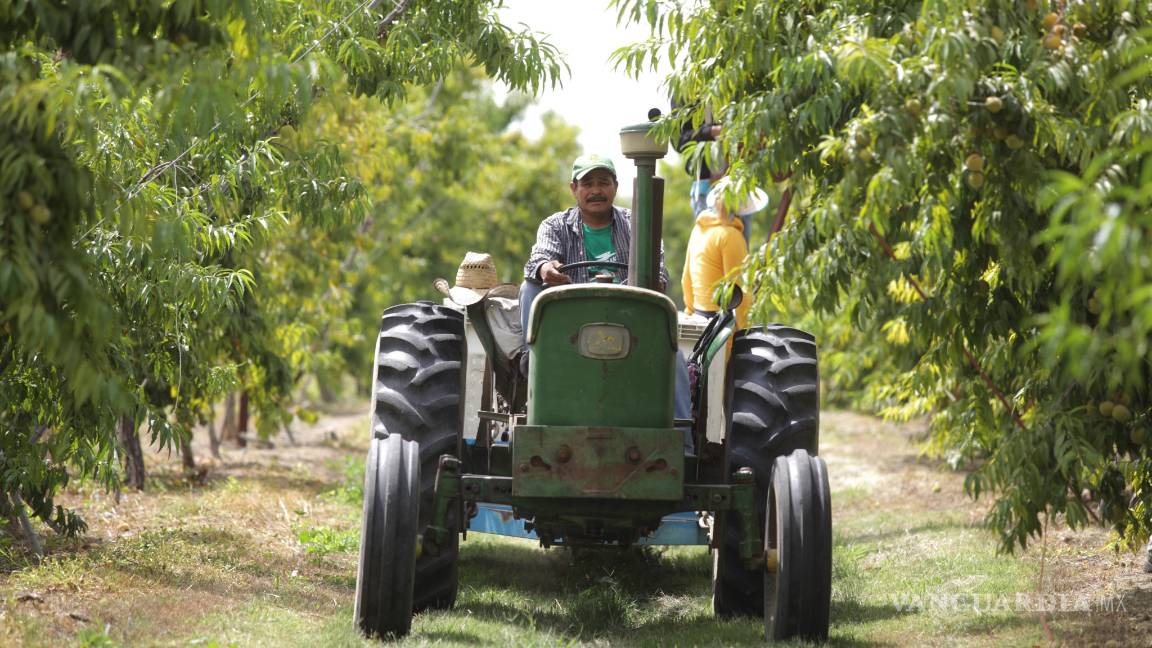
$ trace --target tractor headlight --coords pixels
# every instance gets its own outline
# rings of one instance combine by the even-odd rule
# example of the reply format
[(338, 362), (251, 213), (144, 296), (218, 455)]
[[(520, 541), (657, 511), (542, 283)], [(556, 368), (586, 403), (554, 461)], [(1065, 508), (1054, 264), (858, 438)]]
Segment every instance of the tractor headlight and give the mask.
[(621, 325), (608, 323), (590, 323), (581, 327), (578, 337), (578, 350), (581, 355), (588, 358), (599, 360), (621, 359), (627, 357), (630, 351), (631, 336), (629, 329)]

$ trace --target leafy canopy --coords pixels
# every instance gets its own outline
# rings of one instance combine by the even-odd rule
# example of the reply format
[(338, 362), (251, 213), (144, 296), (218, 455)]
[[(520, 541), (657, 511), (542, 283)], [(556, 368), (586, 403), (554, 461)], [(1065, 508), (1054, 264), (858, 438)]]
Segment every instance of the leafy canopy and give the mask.
[(746, 263), (751, 285), (758, 285), (754, 317), (802, 319), (820, 334), (832, 398), (871, 405), (896, 418), (932, 414), (932, 446), (954, 465), (977, 464), (966, 486), (971, 494), (995, 496), (988, 520), (1009, 550), (1042, 533), (1042, 514), (1061, 514), (1076, 528), (1097, 514), (1083, 500), (1085, 493), (1101, 502), (1100, 512), (1130, 547), (1147, 538), (1152, 525), (1152, 466), (1149, 343), (1152, 338), (1152, 49), (1149, 44), (1150, 3), (1133, 0), (1046, 2), (1027, 0), (832, 1), (722, 0), (686, 3), (616, 0), (622, 19), (650, 24), (652, 39), (617, 52), (617, 62), (636, 72), (662, 58), (675, 63), (668, 88), (690, 104), (662, 124), (667, 136), (711, 107), (724, 128), (716, 152), (727, 157), (738, 189), (786, 175), (797, 197), (785, 229)]
[[(67, 3), (22, 0), (0, 4), (0, 459), (0, 487), (65, 532), (82, 528), (82, 521), (53, 504), (53, 495), (69, 478), (68, 468), (114, 487), (117, 483), (114, 429), (121, 416), (147, 425), (153, 440), (164, 445), (179, 437), (224, 391), (241, 387), (250, 393), (264, 431), (286, 422), (289, 391), (315, 354), (298, 351), (324, 345), (321, 328), (349, 313), (353, 302), (329, 287), (348, 268), (323, 262), (342, 258), (372, 230), (362, 227), (381, 191), (358, 176), (338, 128), (315, 129), (327, 110), (347, 109), (371, 95), (375, 114), (383, 115), (464, 67), (476, 67), (520, 91), (532, 91), (558, 80), (562, 67), (554, 47), (529, 32), (511, 30), (496, 19), (493, 0), (375, 2), (332, 0), (289, 3), (266, 0), (99, 0)], [(408, 140), (391, 142), (385, 129), (356, 135), (382, 142), (383, 157), (418, 159), (428, 147)], [(327, 255), (311, 266), (299, 262), (292, 252), (313, 249)], [(408, 181), (402, 172), (385, 179), (397, 186)]]

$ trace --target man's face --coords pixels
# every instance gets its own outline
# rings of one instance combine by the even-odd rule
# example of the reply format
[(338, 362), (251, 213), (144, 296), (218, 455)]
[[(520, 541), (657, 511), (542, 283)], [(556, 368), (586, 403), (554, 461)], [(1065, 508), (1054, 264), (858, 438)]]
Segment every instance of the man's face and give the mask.
[(612, 206), (617, 190), (617, 182), (610, 172), (605, 169), (594, 169), (578, 180), (571, 183), (571, 190), (580, 210), (589, 216), (600, 217), (611, 213)]

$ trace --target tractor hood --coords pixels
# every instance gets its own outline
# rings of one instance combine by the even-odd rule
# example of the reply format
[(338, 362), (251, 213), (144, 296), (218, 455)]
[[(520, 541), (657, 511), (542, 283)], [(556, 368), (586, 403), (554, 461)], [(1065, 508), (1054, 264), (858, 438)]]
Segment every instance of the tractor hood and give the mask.
[(569, 300), (586, 300), (601, 297), (611, 304), (612, 309), (618, 309), (622, 312), (626, 311), (626, 302), (631, 301), (656, 305), (667, 310), (667, 343), (671, 349), (676, 349), (677, 339), (677, 320), (675, 303), (665, 295), (659, 292), (642, 288), (613, 284), (577, 284), (550, 288), (542, 292), (534, 301), (526, 335), (527, 344), (532, 344), (537, 336), (540, 320), (537, 315), (545, 304)]

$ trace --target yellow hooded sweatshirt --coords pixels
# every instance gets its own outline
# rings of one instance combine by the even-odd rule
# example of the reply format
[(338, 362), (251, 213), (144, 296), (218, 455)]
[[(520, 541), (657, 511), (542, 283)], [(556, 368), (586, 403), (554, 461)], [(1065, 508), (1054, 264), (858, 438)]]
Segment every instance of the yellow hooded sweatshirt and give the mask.
[[(716, 284), (730, 274), (734, 276), (747, 254), (747, 245), (743, 236), (743, 224), (739, 218), (721, 218), (715, 211), (706, 209), (698, 215), (688, 243), (682, 280), (686, 313), (692, 314), (696, 310), (715, 311), (719, 309), (712, 296)], [(751, 303), (751, 295), (747, 295), (736, 311), (738, 327), (746, 327), (748, 310)]]

